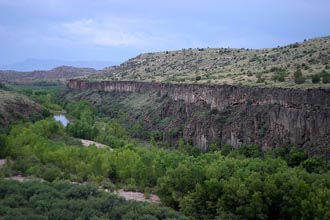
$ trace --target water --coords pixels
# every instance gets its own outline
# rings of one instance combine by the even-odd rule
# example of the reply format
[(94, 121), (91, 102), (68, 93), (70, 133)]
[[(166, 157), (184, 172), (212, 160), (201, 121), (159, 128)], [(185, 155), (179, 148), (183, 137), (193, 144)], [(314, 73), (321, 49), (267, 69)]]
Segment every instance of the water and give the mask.
[(67, 126), (67, 125), (70, 121), (67, 119), (65, 115), (61, 114), (59, 115), (54, 115), (54, 118), (55, 120), (60, 122), (64, 127)]

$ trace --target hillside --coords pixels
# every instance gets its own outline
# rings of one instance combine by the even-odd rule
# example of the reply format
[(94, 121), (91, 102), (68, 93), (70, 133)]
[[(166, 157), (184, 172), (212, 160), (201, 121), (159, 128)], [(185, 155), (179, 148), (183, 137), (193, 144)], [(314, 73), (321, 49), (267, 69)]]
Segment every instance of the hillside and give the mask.
[(63, 80), (73, 78), (86, 76), (96, 72), (96, 70), (91, 68), (79, 68), (68, 66), (61, 66), (55, 68), (48, 71), (38, 70), (30, 72), (5, 71), (7, 70), (0, 71), (0, 81), (15, 82), (21, 82), (19, 83), (38, 81), (44, 81)]
[(17, 120), (28, 120), (41, 118), (42, 112), (42, 107), (38, 104), (27, 97), (16, 93), (14, 92), (2, 90), (0, 87), (0, 129), (7, 126), (11, 123)]
[[(89, 76), (93, 80), (123, 80), (165, 82), (204, 83), (221, 84), (234, 84), (266, 86), (307, 88), (314, 87), (328, 87), (330, 67), (330, 37), (323, 37), (309, 40), (299, 43), (294, 43), (286, 46), (268, 49), (254, 49), (206, 48), (184, 49), (176, 51), (168, 51), (142, 54), (123, 63), (119, 66), (106, 68), (100, 74)], [(312, 76), (315, 80), (312, 84)]]

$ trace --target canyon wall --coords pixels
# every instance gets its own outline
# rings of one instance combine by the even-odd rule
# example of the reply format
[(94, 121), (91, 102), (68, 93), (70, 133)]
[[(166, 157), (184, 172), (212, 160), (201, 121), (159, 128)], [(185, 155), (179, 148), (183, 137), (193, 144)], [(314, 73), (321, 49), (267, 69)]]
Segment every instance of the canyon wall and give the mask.
[[(137, 94), (156, 93), (163, 97), (167, 97), (167, 102), (162, 104), (158, 109), (160, 118), (171, 117), (176, 117), (176, 124), (172, 124), (171, 127), (175, 126), (182, 127), (182, 136), (187, 140), (191, 139), (193, 143), (205, 151), (211, 143), (218, 141), (238, 147), (242, 144), (249, 144), (254, 143), (259, 144), (264, 148), (288, 145), (293, 145), (306, 148), (313, 154), (330, 155), (330, 90), (322, 89), (312, 89), (302, 90), (292, 89), (247, 87), (227, 85), (181, 84), (153, 83), (130, 81), (108, 81), (94, 82), (79, 80), (70, 80), (67, 87), (72, 91), (84, 91), (105, 92), (110, 95), (114, 92), (125, 94)], [(152, 129), (153, 120), (146, 109), (145, 119), (149, 117), (150, 129)], [(168, 137), (164, 129), (164, 140)], [(201, 111), (205, 114), (196, 114)]]

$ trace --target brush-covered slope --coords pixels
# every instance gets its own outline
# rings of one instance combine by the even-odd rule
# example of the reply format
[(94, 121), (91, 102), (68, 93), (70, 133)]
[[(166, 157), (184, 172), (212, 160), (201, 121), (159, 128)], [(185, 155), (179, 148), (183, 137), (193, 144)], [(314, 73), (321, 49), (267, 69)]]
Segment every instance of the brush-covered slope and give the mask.
[(309, 40), (299, 43), (294, 43), (286, 46), (268, 49), (234, 49), (226, 48), (184, 49), (177, 51), (167, 51), (163, 52), (142, 54), (123, 63), (119, 66), (106, 68), (100, 73), (90, 76), (91, 80), (120, 80), (162, 82), (208, 83), (221, 84), (235, 84), (300, 88), (325, 87), (329, 87), (330, 75), (330, 37), (323, 37)]
[(10, 91), (6, 91), (0, 88), (0, 130), (6, 127), (12, 122), (19, 120), (28, 120), (40, 118), (42, 117), (42, 107), (38, 104), (27, 97), (17, 93)]

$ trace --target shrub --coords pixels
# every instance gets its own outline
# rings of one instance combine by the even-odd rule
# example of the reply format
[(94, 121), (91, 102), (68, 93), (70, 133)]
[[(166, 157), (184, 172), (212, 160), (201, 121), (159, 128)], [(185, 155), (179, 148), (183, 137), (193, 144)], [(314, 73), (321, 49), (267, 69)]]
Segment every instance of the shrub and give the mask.
[(259, 59), (255, 56), (256, 57), (252, 57), (249, 61), (250, 62), (254, 62), (258, 60)]
[(290, 45), (290, 48), (298, 48), (299, 47), (299, 43), (296, 42), (296, 43)]
[(257, 79), (256, 83), (261, 83), (265, 82), (265, 78), (261, 78), (261, 77)]
[(312, 76), (312, 83), (315, 83), (313, 84), (318, 83), (320, 82), (320, 74), (316, 74)]
[(0, 82), (0, 89), (5, 89), (6, 87), (6, 85), (5, 84)]
[(285, 80), (285, 76), (283, 75), (279, 75), (277, 78), (278, 81), (280, 82), (284, 82)]
[(279, 71), (281, 72), (276, 72), (274, 76), (273, 75), (273, 80), (275, 81), (284, 82), (285, 80), (285, 76), (286, 78), (287, 74), (285, 71)]
[(303, 77), (301, 69), (297, 69), (294, 73), (294, 82), (297, 84), (301, 84), (305, 83), (305, 79), (306, 81), (305, 77)]
[(258, 79), (262, 77), (263, 73), (262, 72), (258, 72), (255, 74)]
[(196, 76), (195, 80), (196, 78), (196, 82), (197, 81), (201, 80), (201, 76)]
[(324, 83), (325, 84), (330, 82), (330, 75), (327, 71), (323, 70), (320, 74), (322, 77), (322, 83)]
[(324, 75), (322, 78), (322, 82), (325, 84), (330, 82), (330, 74), (326, 74), (328, 75)]
[(302, 72), (301, 69), (297, 69), (294, 73), (294, 77), (297, 78), (302, 76)]
[(301, 84), (305, 83), (305, 79), (306, 81), (305, 77), (301, 76), (297, 77), (294, 79), (294, 81), (296, 84)]

